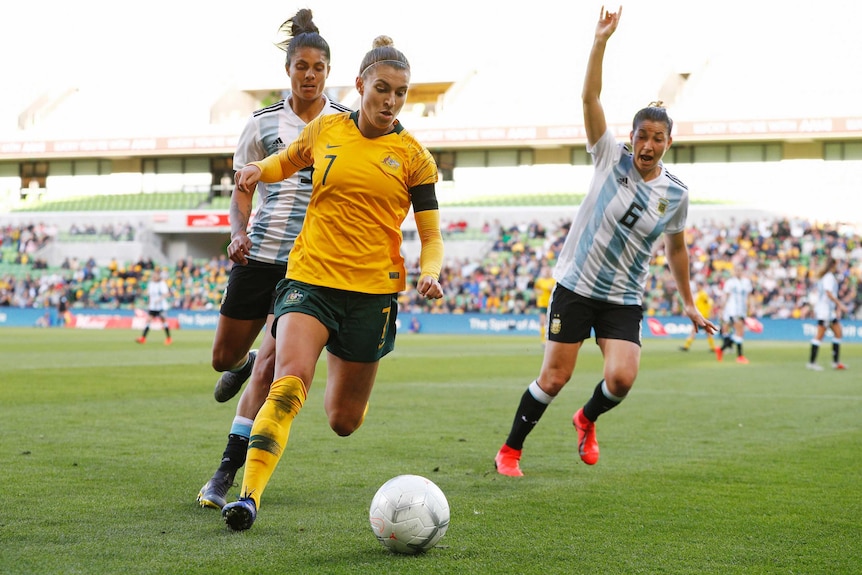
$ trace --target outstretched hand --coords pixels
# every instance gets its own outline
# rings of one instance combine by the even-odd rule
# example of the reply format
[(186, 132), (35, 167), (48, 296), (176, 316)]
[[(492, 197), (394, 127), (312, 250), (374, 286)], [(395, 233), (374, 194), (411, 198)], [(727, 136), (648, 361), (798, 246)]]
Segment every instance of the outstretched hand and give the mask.
[(596, 29), (596, 37), (606, 39), (608, 38), (613, 34), (617, 27), (622, 13), (622, 6), (620, 6), (617, 12), (609, 12), (603, 6), (600, 11), (600, 17)]
[(703, 317), (697, 309), (693, 306), (686, 306), (685, 312), (692, 322), (697, 332), (702, 329), (708, 334), (713, 335), (718, 332), (718, 327), (709, 320)]

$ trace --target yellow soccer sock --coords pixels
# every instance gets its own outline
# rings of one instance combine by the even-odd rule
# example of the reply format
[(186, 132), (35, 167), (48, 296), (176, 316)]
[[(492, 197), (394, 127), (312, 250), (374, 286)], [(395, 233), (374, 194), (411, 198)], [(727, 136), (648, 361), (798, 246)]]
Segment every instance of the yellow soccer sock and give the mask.
[(716, 347), (713, 336), (707, 333), (707, 340), (709, 347), (710, 350), (714, 350), (717, 348)]
[(246, 467), (241, 492), (243, 497), (251, 497), (259, 510), (262, 494), (272, 475), (287, 443), (292, 422), (302, 407), (306, 398), (306, 393), (302, 380), (294, 376), (285, 376), (273, 382), (265, 403), (255, 418), (248, 447)]

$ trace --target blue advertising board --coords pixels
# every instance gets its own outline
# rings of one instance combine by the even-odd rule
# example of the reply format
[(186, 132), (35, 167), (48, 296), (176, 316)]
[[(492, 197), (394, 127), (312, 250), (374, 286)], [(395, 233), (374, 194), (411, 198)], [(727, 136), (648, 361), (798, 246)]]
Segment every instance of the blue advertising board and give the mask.
[[(400, 313), (398, 317), (398, 333), (504, 335), (539, 335), (540, 319), (538, 315), (492, 314), (422, 314)], [(756, 331), (746, 330), (745, 340), (808, 341), (817, 333), (815, 320), (775, 319), (762, 319), (757, 322)], [(76, 309), (71, 311), (74, 318), (73, 327), (81, 329), (137, 328), (146, 313), (141, 310), (84, 310)], [(54, 310), (12, 308), (0, 308), (0, 326), (44, 326), (59, 325)], [(643, 338), (676, 338), (683, 339), (690, 333), (691, 323), (687, 318), (679, 316), (645, 318), (643, 332)], [(215, 329), (218, 318), (218, 311), (203, 311), (171, 310), (166, 314), (169, 319), (177, 322), (179, 329)], [(848, 343), (862, 343), (862, 320), (842, 320), (843, 342)]]

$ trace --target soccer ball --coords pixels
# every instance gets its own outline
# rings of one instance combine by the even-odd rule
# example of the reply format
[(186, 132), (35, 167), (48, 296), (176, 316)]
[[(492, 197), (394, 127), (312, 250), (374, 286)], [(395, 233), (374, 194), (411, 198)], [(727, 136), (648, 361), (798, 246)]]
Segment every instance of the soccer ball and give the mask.
[(378, 489), (371, 502), (369, 516), (371, 527), (378, 541), (386, 548), (396, 553), (411, 554), (421, 553), (436, 545), (444, 535), (449, 525), (450, 511), (447, 499), (438, 486), (428, 479), (417, 475), (399, 475), (389, 480)]

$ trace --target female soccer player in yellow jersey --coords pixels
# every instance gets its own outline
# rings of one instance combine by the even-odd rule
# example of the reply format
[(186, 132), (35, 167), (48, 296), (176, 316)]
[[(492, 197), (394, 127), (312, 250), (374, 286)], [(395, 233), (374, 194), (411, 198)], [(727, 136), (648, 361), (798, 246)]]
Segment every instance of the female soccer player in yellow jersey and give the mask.
[(251, 192), (259, 182), (277, 182), (309, 165), (313, 166), (312, 193), (304, 224), (290, 255), (286, 277), (278, 284), (275, 308), (276, 366), (271, 391), (253, 423), (240, 499), (223, 507), (223, 518), (232, 530), (247, 530), (254, 523), (264, 490), (287, 443), (291, 424), (305, 401), (320, 353), (327, 349), (327, 378), (324, 405), (331, 428), (340, 436), (350, 436), (363, 422), (380, 359), (394, 348), (398, 292), (406, 290), (406, 271), (401, 253), (401, 226), (412, 205), (421, 243), (419, 293), (430, 300), (443, 296), (438, 279), (444, 254), (435, 189), (437, 169), (431, 154), (405, 130), (396, 118), (406, 101), (410, 76), (410, 64), (388, 37), (380, 36), (363, 59), (355, 85), (361, 97), (359, 112), (325, 115), (311, 121), (296, 140), (278, 154), (246, 166), (236, 174), (237, 189)]
[[(697, 290), (694, 297), (695, 306), (702, 316), (708, 319), (712, 318), (714, 305), (714, 299), (709, 295), (705, 282), (697, 282)], [(699, 330), (697, 326), (693, 324), (689, 335), (679, 350), (688, 352)], [(710, 352), (716, 353), (717, 349), (712, 334), (707, 330), (703, 330), (705, 331)]]
[[(311, 192), (311, 167), (307, 166), (290, 177), (273, 183), (261, 183), (248, 194), (236, 189), (232, 192), (230, 210), (231, 241), (227, 248), (228, 257), (234, 262), (222, 300), (212, 348), (212, 366), (221, 373), (214, 391), (216, 401), (225, 402), (237, 394), (246, 380), (250, 378), (238, 401), (224, 450), (214, 473), (199, 491), (197, 501), (202, 506), (221, 510), (238, 471), (245, 463), (253, 420), (266, 398), (272, 381), (275, 359), (275, 341), (269, 328), (274, 320), (274, 301), (276, 286), (285, 275), (290, 251), (302, 226)], [(331, 64), (331, 50), (314, 21), (311, 9), (300, 9), (278, 29), (287, 35), (277, 46), (285, 51), (285, 70), (290, 82), (290, 90), (284, 98), (251, 114), (240, 137), (233, 160), (235, 171), (279, 151), (296, 138), (311, 120), (321, 115), (351, 111), (346, 107), (331, 100), (324, 94)], [(250, 349), (263, 329), (264, 335), (258, 351)], [(259, 194), (256, 218), (251, 217), (255, 194)]]

